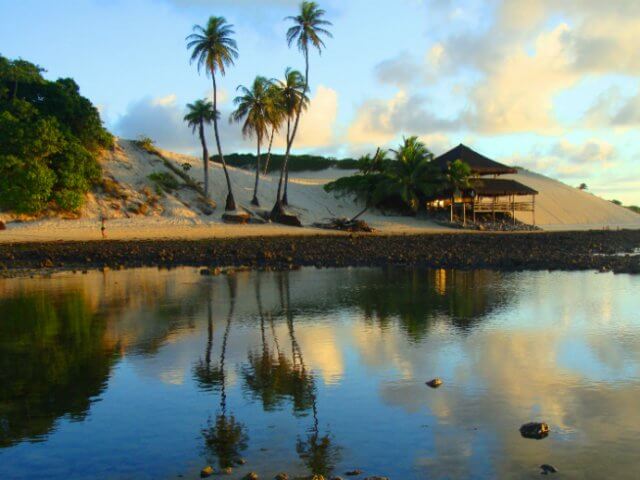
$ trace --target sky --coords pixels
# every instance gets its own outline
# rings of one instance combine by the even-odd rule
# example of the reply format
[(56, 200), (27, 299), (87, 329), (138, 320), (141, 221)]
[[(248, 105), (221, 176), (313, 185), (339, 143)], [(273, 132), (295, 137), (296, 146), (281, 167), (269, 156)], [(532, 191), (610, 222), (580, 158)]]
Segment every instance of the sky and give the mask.
[[(376, 147), (393, 148), (406, 136), (418, 135), (437, 156), (461, 142), (496, 160), (534, 170), (575, 186), (585, 182), (593, 193), (629, 204), (640, 204), (640, 29), (640, 2), (636, 0), (355, 0), (320, 0), (333, 34), (321, 55), (313, 51), (310, 58), (311, 107), (302, 120), (294, 150), (343, 158), (374, 151)], [(210, 15), (223, 16), (234, 26), (240, 57), (224, 78), (219, 79), (222, 145), (225, 152), (255, 151), (255, 139), (243, 138), (239, 126), (228, 123), (237, 85), (250, 85), (256, 74), (279, 79), (288, 66), (304, 71), (302, 54), (286, 45), (287, 16), (298, 13), (299, 0), (15, 0), (0, 0), (0, 53), (10, 58), (22, 57), (46, 68), (46, 78), (72, 77), (99, 108), (107, 129), (126, 139), (148, 134), (161, 147), (185, 153), (199, 154), (199, 142), (182, 121), (186, 104), (211, 94), (211, 80), (190, 63), (185, 38), (196, 24), (205, 25)], [(282, 149), (284, 141), (278, 138), (275, 149)]]

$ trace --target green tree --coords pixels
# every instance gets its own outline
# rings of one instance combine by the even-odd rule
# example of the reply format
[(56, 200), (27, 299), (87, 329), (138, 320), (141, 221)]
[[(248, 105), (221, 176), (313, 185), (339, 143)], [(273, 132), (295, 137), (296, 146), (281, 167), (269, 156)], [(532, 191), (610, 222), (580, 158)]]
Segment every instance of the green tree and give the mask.
[[(315, 2), (304, 0), (301, 5), (299, 15), (286, 17), (295, 24), (288, 29), (286, 36), (289, 47), (295, 43), (304, 56), (305, 64), (304, 86), (303, 91), (306, 95), (309, 88), (309, 47), (315, 47), (320, 54), (325, 46), (321, 36), (332, 38), (332, 34), (324, 27), (330, 26), (331, 22), (323, 19), (326, 12), (320, 8)], [(272, 211), (272, 217), (277, 218), (285, 212), (282, 197), (282, 191), (284, 175), (286, 171), (292, 145), (296, 135), (303, 106), (302, 102), (298, 105), (291, 135), (287, 138), (287, 143), (284, 162), (280, 174), (276, 202)]]
[(241, 85), (236, 88), (241, 94), (233, 99), (236, 109), (232, 112), (230, 120), (239, 123), (243, 122), (242, 128), (242, 132), (245, 137), (251, 137), (255, 135), (257, 142), (257, 153), (254, 190), (251, 205), (259, 206), (259, 201), (257, 196), (258, 192), (261, 163), (261, 146), (263, 140), (268, 133), (269, 127), (273, 122), (275, 106), (271, 103), (278, 100), (269, 94), (269, 87), (270, 83), (265, 77), (257, 76), (250, 89)]
[(206, 142), (204, 126), (211, 123), (217, 117), (219, 117), (219, 112), (214, 111), (212, 102), (205, 99), (201, 99), (191, 104), (187, 104), (187, 113), (184, 117), (184, 121), (191, 127), (194, 134), (198, 130), (203, 152), (204, 182), (204, 191), (206, 200), (210, 199), (209, 186), (209, 156)]
[(353, 218), (355, 219), (371, 206), (377, 206), (383, 203), (398, 205), (402, 205), (412, 212), (416, 212), (421, 204), (425, 201), (446, 188), (446, 182), (437, 166), (432, 161), (434, 156), (416, 136), (404, 139), (398, 150), (391, 150), (392, 158), (387, 158), (387, 152), (378, 149), (373, 157), (369, 156), (362, 157), (358, 162), (359, 173), (350, 177), (343, 177), (327, 184), (325, 190), (339, 195), (354, 194), (365, 202), (365, 209)]
[(458, 159), (448, 165), (445, 175), (446, 183), (448, 189), (451, 193), (451, 200), (450, 213), (451, 221), (453, 222), (454, 199), (457, 192), (461, 192), (469, 187), (469, 178), (471, 174), (471, 169), (466, 163), (459, 159)]
[[(234, 33), (233, 26), (227, 23), (226, 18), (211, 16), (205, 28), (196, 24), (193, 28), (193, 33), (187, 37), (187, 48), (192, 49), (191, 62), (197, 62), (198, 72), (204, 67), (206, 73), (211, 76), (213, 88), (213, 110), (217, 112), (217, 92), (216, 73), (224, 76), (228, 67), (233, 66), (235, 61), (238, 57), (237, 42), (231, 37)], [(219, 158), (222, 163), (228, 190), (225, 208), (226, 211), (236, 210), (236, 203), (233, 194), (231, 182), (221, 146), (217, 117), (213, 117), (214, 132)]]

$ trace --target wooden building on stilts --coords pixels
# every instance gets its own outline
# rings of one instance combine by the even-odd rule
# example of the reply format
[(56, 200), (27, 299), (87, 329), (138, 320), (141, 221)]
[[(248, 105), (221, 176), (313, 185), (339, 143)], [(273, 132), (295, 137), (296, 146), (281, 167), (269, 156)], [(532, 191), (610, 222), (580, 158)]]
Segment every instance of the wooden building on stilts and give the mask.
[(517, 212), (531, 212), (531, 223), (535, 226), (535, 202), (537, 191), (515, 180), (499, 178), (500, 175), (517, 174), (516, 169), (490, 159), (461, 144), (433, 160), (440, 168), (442, 172), (446, 172), (453, 161), (460, 160), (467, 164), (471, 170), (471, 177), (469, 181), (470, 187), (460, 192), (448, 192), (435, 200), (439, 206), (450, 206), (452, 214), (456, 205), (461, 205), (463, 221), (465, 225), (469, 214), (475, 223), (477, 214), (491, 214), (494, 221), (497, 213), (510, 214), (515, 225)]

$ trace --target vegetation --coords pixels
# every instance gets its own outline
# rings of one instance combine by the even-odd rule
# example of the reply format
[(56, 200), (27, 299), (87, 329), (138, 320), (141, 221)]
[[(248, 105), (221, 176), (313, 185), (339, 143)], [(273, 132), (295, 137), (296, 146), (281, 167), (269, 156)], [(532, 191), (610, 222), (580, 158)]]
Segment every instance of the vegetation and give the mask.
[[(197, 62), (198, 72), (204, 67), (206, 73), (211, 76), (213, 88), (213, 111), (217, 113), (217, 93), (216, 72), (224, 76), (227, 68), (234, 65), (234, 61), (238, 58), (237, 42), (231, 37), (234, 33), (233, 26), (227, 23), (225, 18), (213, 16), (209, 18), (206, 28), (195, 24), (192, 34), (187, 37), (187, 48), (192, 49), (191, 62)], [(228, 192), (225, 209), (227, 211), (237, 210), (229, 175), (222, 150), (219, 133), (217, 116), (213, 115), (214, 132), (219, 159), (223, 166), (227, 184)]]
[[(209, 124), (218, 118), (220, 113), (213, 109), (213, 104), (209, 101), (205, 99), (201, 99), (187, 106), (188, 113), (184, 117), (184, 121), (191, 127), (194, 134), (198, 130), (199, 135), (203, 151), (204, 177), (204, 192), (205, 200), (209, 200), (209, 158), (204, 129), (205, 124)], [(182, 165), (186, 173), (192, 167), (186, 163)]]
[(147, 177), (155, 184), (156, 189), (156, 193), (160, 194), (164, 191), (169, 193), (176, 190), (180, 187), (180, 183), (171, 173), (167, 172), (154, 172)]
[[(314, 171), (320, 171), (328, 168), (332, 168), (350, 170), (358, 168), (358, 161), (354, 159), (338, 159), (316, 155), (308, 155), (290, 155), (290, 159), (288, 168), (291, 172)], [(243, 153), (234, 153), (226, 156), (227, 165), (250, 170), (255, 168), (257, 160), (255, 154)], [(266, 173), (280, 171), (284, 161), (284, 154), (272, 154), (270, 162), (262, 170)]]
[(101, 149), (113, 147), (113, 138), (104, 128), (97, 110), (88, 99), (80, 95), (78, 85), (70, 78), (48, 81), (42, 76), (43, 68), (24, 60), (10, 60), (0, 55), (0, 208), (18, 213), (36, 214), (49, 207), (67, 211), (76, 211), (82, 206), (85, 193), (100, 180), (100, 168), (97, 161), (97, 154)]
[[(323, 19), (325, 12), (315, 2), (304, 0), (301, 5), (299, 15), (286, 18), (295, 24), (288, 30), (286, 35), (289, 46), (295, 43), (304, 56), (305, 64), (304, 84), (303, 93), (307, 95), (309, 84), (309, 47), (315, 47), (320, 55), (325, 45), (321, 37), (325, 36), (331, 38), (331, 34), (325, 27), (330, 26), (331, 22)], [(276, 200), (272, 213), (274, 219), (284, 214), (284, 202), (282, 196), (282, 190), (284, 177), (287, 167), (292, 145), (295, 139), (301, 114), (304, 106), (304, 102), (299, 102), (290, 135), (288, 135), (284, 161), (281, 169)]]
[(457, 160), (451, 164), (446, 172), (441, 172), (439, 167), (433, 163), (433, 155), (417, 137), (409, 137), (404, 140), (397, 150), (386, 151), (378, 149), (373, 156), (366, 155), (358, 160), (358, 174), (340, 178), (326, 185), (325, 190), (340, 195), (354, 195), (365, 203), (365, 208), (353, 220), (357, 218), (372, 206), (387, 206), (414, 213), (429, 200), (439, 195), (448, 194), (467, 187), (471, 169), (464, 162)]
[(236, 88), (242, 94), (233, 99), (237, 109), (231, 114), (230, 120), (239, 123), (243, 123), (242, 132), (245, 137), (255, 136), (257, 140), (257, 151), (255, 171), (255, 183), (252, 201), (252, 205), (259, 206), (259, 202), (257, 196), (259, 184), (261, 149), (262, 142), (271, 126), (273, 132), (277, 121), (280, 117), (279, 98), (270, 87), (271, 83), (264, 77), (257, 76), (250, 89), (241, 85)]
[(626, 206), (625, 207), (621, 201), (614, 199), (615, 200), (611, 200), (611, 202), (619, 206), (623, 206), (623, 207), (628, 209), (636, 213), (640, 214), (640, 206), (632, 205)]

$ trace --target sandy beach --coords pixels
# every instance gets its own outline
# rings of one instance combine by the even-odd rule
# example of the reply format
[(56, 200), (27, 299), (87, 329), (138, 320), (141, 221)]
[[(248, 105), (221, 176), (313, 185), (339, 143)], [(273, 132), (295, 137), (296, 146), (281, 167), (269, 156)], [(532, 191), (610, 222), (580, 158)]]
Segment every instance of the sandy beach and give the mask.
[[(33, 221), (12, 222), (12, 217), (0, 214), (8, 228), (0, 233), (0, 242), (90, 241), (102, 239), (100, 217), (105, 215), (106, 239), (119, 240), (150, 239), (193, 239), (295, 235), (338, 235), (342, 233), (309, 227), (313, 223), (332, 217), (352, 217), (363, 207), (349, 197), (337, 198), (323, 190), (323, 185), (336, 178), (354, 173), (348, 170), (332, 169), (315, 172), (301, 172), (292, 174), (289, 194), (292, 204), (290, 209), (301, 217), (304, 228), (295, 228), (275, 224), (229, 225), (221, 221), (226, 188), (221, 167), (212, 163), (210, 174), (212, 197), (219, 207), (210, 215), (205, 215), (197, 207), (197, 193), (184, 188), (164, 195), (143, 214), (132, 213), (130, 207), (149, 204), (147, 192), (154, 186), (148, 177), (153, 173), (170, 172), (158, 157), (141, 150), (129, 141), (119, 139), (116, 149), (103, 155), (101, 162), (105, 176), (117, 183), (119, 200), (101, 193), (89, 194), (87, 202), (78, 219), (47, 218)], [(640, 215), (593, 195), (544, 176), (521, 169), (518, 174), (508, 176), (538, 191), (535, 220), (536, 225), (547, 231), (566, 231), (615, 229), (640, 229)], [(387, 215), (371, 209), (362, 218), (382, 235), (443, 233), (459, 231), (436, 223), (425, 218)], [(229, 168), (238, 203), (248, 209), (254, 182), (254, 173), (243, 169)], [(161, 150), (163, 157), (179, 168), (189, 164), (189, 175), (198, 181), (203, 177), (201, 159)], [(277, 187), (277, 178), (273, 174), (260, 176), (259, 200), (264, 209), (271, 207)], [(517, 214), (518, 220), (528, 224), (534, 220), (529, 212)]]

